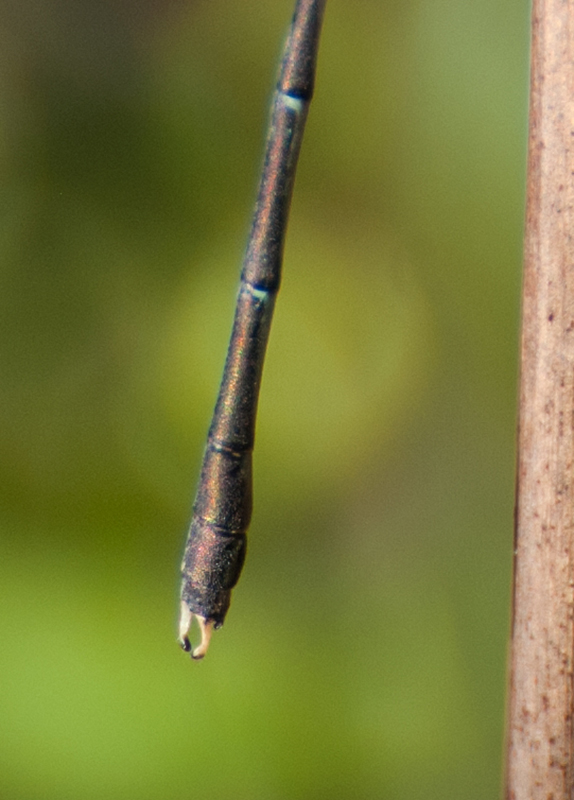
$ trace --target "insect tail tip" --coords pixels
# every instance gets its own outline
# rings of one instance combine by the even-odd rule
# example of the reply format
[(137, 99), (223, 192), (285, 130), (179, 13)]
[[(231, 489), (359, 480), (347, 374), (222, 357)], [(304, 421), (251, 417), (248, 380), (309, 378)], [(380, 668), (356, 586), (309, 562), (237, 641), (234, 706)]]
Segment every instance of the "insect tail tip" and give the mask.
[[(181, 601), (178, 641), (183, 650), (190, 653), (193, 660), (201, 660), (207, 652), (214, 627), (214, 620), (207, 620), (201, 616), (193, 613), (185, 601)], [(197, 647), (193, 648), (190, 642), (188, 634), (195, 615), (201, 635), (201, 639)]]
[(186, 602), (182, 600), (180, 606), (179, 632), (178, 636), (178, 640), (183, 650), (187, 652), (191, 649), (191, 646), (187, 635), (191, 626), (193, 614)]
[(192, 660), (200, 660), (206, 655), (209, 645), (214, 626), (213, 620), (208, 620), (196, 614), (196, 617), (201, 634), (201, 640), (198, 646), (193, 649), (191, 653)]

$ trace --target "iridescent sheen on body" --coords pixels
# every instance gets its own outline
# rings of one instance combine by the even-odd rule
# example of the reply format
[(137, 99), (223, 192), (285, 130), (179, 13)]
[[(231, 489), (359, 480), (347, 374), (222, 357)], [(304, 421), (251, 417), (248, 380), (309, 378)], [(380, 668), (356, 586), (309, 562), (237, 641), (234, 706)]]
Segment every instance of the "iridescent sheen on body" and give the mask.
[[(252, 513), (252, 454), (254, 443), (256, 412), (264, 358), (276, 296), (280, 284), (283, 247), (297, 161), (309, 104), (312, 96), (320, 28), (326, 0), (298, 0), (284, 54), (273, 100), (261, 181), (241, 277), (233, 328), (221, 385), (208, 436), (191, 525), (183, 557), (179, 642), (197, 660), (205, 655), (213, 629), (222, 626), (230, 602), (231, 592), (239, 577), (245, 557), (246, 535)], [(201, 630), (201, 643), (192, 649), (187, 635), (194, 616)]]

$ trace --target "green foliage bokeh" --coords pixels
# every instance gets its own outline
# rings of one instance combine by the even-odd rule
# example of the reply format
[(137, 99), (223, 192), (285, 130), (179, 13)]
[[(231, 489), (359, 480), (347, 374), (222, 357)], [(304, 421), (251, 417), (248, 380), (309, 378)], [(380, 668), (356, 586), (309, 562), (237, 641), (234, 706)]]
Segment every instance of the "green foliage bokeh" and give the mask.
[(255, 460), (255, 505), (247, 563), (226, 622), (203, 663), (193, 664), (175, 645), (178, 568), (204, 441), (222, 368), (260, 160), (268, 99), (293, 0), (173, 0), (168, 1), (6, 0), (0, 32), (0, 374), (0, 796), (5, 800), (184, 800), (304, 800), (358, 798), (482, 800), (499, 796), (510, 592), (518, 329), (528, 73), (528, 4), (520, 0), (328, 0), (316, 91), (300, 162), (277, 307), (263, 380)]

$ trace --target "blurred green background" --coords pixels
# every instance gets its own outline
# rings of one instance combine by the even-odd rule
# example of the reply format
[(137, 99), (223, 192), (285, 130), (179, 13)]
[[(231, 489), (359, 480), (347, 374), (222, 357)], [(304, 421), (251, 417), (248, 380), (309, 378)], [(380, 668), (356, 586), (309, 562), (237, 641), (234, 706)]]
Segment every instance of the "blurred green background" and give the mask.
[(176, 646), (178, 569), (204, 442), (222, 368), (261, 156), (268, 102), (293, 0), (4, 0), (0, 25), (0, 454), (0, 797), (4, 800), (170, 800), (477, 799), (499, 797), (510, 593), (519, 297), (526, 137), (529, 7), (524, 0), (328, 0), (316, 91), (301, 158), (279, 296), (262, 386), (255, 461), (255, 507), (247, 563), (224, 628), (215, 635), (206, 661), (194, 664)]

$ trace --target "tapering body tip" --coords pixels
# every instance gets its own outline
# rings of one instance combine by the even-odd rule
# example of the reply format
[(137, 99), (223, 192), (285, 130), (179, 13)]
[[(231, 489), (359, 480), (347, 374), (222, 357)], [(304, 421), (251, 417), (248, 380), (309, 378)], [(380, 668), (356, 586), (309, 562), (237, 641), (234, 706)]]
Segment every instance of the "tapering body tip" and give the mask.
[[(214, 621), (206, 619), (200, 615), (193, 613), (185, 601), (181, 601), (181, 605), (178, 640), (182, 648), (185, 652), (189, 652), (193, 660), (200, 660), (206, 655), (214, 627)], [(192, 647), (188, 635), (194, 616), (197, 621), (201, 636), (200, 642), (196, 647)]]
[[(283, 245), (296, 166), (308, 105), (312, 95), (320, 28), (326, 0), (297, 0), (291, 30), (287, 41), (274, 100), (263, 168), (255, 214), (243, 267), (233, 330), (222, 381), (208, 437), (192, 521), (182, 563), (182, 597), (178, 638), (181, 646), (195, 661), (205, 657), (213, 630), (221, 627), (230, 603), (231, 592), (239, 577), (246, 552), (246, 533), (251, 516), (252, 494), (251, 462), (255, 433), (255, 418), (263, 364), (275, 298), (280, 282)], [(187, 636), (195, 616), (201, 635), (200, 643), (194, 647)]]

